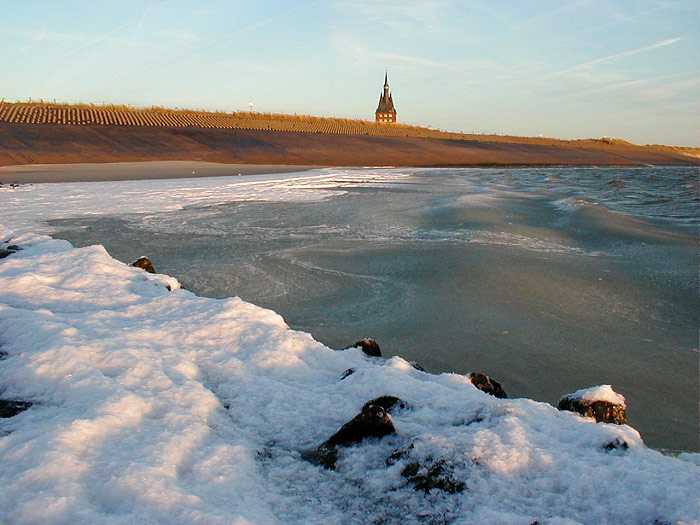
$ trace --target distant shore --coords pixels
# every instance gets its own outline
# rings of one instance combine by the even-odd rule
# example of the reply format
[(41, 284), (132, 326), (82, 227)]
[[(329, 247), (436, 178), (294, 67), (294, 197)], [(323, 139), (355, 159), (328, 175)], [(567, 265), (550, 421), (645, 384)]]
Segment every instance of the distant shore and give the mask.
[(225, 164), (190, 161), (152, 161), (148, 162), (86, 163), (21, 165), (0, 167), (0, 184), (10, 184), (80, 182), (88, 182), (142, 180), (229, 176), (301, 172), (310, 168), (303, 166), (235, 164)]

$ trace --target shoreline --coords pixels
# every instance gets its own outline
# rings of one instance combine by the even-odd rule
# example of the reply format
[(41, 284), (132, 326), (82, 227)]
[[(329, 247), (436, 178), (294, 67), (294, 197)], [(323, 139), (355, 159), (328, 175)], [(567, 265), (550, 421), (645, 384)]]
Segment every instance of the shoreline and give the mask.
[[(48, 183), (103, 182), (136, 181), (198, 178), (299, 173), (321, 168), (360, 169), (360, 166), (298, 165), (278, 164), (248, 164), (179, 160), (154, 160), (148, 161), (97, 162), (85, 163), (28, 164), (0, 166), (0, 185)], [(639, 165), (615, 166), (611, 165), (601, 166), (582, 164), (578, 165), (532, 164), (477, 164), (449, 165), (427, 166), (363, 166), (380, 169), (406, 168), (419, 169), (531, 169), (584, 168), (599, 169), (660, 167), (691, 168), (693, 166), (662, 165), (652, 166)]]
[(92, 163), (34, 164), (0, 166), (0, 184), (58, 183), (79, 182), (94, 182), (175, 179), (210, 177), (304, 172), (314, 168), (314, 166), (296, 166), (272, 164), (229, 164), (194, 161), (155, 161)]

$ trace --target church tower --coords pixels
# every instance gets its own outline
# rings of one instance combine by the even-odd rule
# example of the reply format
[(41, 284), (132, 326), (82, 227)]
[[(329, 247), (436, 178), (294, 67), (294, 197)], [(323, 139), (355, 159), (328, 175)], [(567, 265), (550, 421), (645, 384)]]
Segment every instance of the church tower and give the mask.
[(385, 71), (385, 80), (383, 88), (383, 92), (380, 97), (378, 106), (375, 112), (375, 118), (376, 122), (396, 122), (396, 115), (397, 113), (394, 107), (392, 96), (389, 90), (388, 77)]

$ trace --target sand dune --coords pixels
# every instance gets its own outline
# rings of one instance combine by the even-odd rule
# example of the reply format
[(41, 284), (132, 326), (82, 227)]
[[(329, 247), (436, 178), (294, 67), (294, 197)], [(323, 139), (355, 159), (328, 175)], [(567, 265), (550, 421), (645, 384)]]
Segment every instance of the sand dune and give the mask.
[(284, 131), (145, 126), (36, 124), (0, 122), (0, 166), (33, 164), (91, 163), (179, 160), (223, 163), (319, 166), (365, 166), (369, 165), (418, 166), (567, 165), (698, 165), (698, 159), (691, 152), (665, 147), (637, 146), (615, 141), (559, 141), (548, 139), (522, 139), (501, 137), (497, 140), (458, 140), (427, 138), (291, 132)]

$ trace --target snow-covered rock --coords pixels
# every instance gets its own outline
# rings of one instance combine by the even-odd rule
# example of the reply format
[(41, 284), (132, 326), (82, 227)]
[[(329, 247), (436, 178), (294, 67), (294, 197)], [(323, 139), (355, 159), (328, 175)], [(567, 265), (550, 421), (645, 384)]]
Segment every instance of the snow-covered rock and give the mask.
[(149, 273), (157, 273), (151, 262), (149, 258), (145, 256), (141, 256), (135, 261), (131, 263), (132, 267), (140, 268), (144, 270)]
[(351, 348), (358, 348), (362, 350), (366, 355), (373, 357), (382, 357), (381, 349), (379, 345), (375, 340), (366, 338), (355, 343)]
[(482, 391), (495, 397), (503, 399), (507, 398), (505, 391), (500, 383), (486, 375), (478, 372), (470, 372), (467, 376), (475, 387)]
[[(179, 288), (175, 279), (128, 266), (111, 258), (101, 246), (74, 249), (66, 242), (26, 233), (19, 235), (0, 227), (0, 235), (23, 248), (0, 261), (0, 350), (6, 354), (0, 362), (0, 396), (34, 403), (26, 410), (0, 422), (0, 523), (18, 523), (431, 523), (555, 524), (594, 523), (697, 523), (700, 464), (695, 453), (671, 458), (646, 447), (635, 430), (625, 425), (599, 424), (529, 399), (499, 399), (477, 390), (467, 376), (422, 373), (398, 356), (381, 362), (356, 348), (334, 352), (307, 334), (290, 330), (279, 315), (235, 298), (220, 300), (199, 297)], [(408, 407), (390, 414), (396, 432), (339, 447), (335, 471), (316, 466), (302, 457), (359, 413), (365, 403), (381, 396), (399, 397)], [(342, 372), (352, 368), (355, 372), (341, 380)]]
[(0, 399), (0, 418), (6, 418), (13, 417), (27, 409), (28, 409), (33, 403), (19, 400)]
[(558, 409), (576, 412), (586, 417), (592, 418), (597, 422), (624, 424), (626, 423), (626, 399), (620, 394), (616, 393), (610, 385), (602, 385), (598, 386), (579, 390), (561, 397), (558, 402)]
[[(304, 454), (305, 458), (316, 464), (332, 470), (336, 469), (336, 464), (338, 457), (338, 447), (345, 447), (355, 444), (361, 443), (366, 439), (380, 438), (396, 432), (390, 416), (387, 410), (381, 406), (370, 401), (363, 406), (362, 411), (351, 420), (346, 423), (335, 433), (322, 443), (319, 447), (309, 454)], [(393, 396), (384, 396), (378, 399), (387, 399)]]

